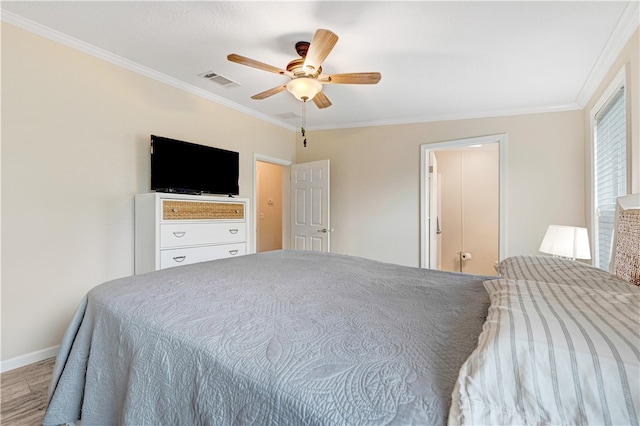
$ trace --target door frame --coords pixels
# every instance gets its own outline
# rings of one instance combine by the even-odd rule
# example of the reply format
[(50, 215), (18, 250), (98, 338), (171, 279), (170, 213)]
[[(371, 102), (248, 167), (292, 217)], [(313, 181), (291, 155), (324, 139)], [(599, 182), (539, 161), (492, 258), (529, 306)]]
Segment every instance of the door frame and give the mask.
[[(439, 222), (441, 215), (441, 202), (439, 201), (441, 189), (440, 181), (438, 175), (438, 170), (437, 159), (435, 154), (435, 150), (431, 150), (426, 153), (426, 162), (425, 166), (428, 166), (427, 173), (429, 177), (428, 182), (428, 195), (427, 214), (429, 218), (428, 227), (428, 236), (427, 247), (429, 247), (428, 260), (428, 264), (430, 269), (439, 269), (441, 268), (441, 237), (439, 233), (440, 229)], [(433, 253), (431, 249), (434, 239), (438, 250)], [(435, 214), (436, 220), (432, 221), (431, 219)], [(435, 188), (432, 194), (431, 189)]]
[[(289, 168), (294, 163), (292, 161), (265, 155), (254, 152), (253, 159), (253, 178), (252, 213), (253, 217), (251, 221), (252, 227), (252, 236), (253, 234), (252, 242), (251, 253), (256, 253), (257, 245), (257, 234), (258, 230), (257, 223), (258, 218), (257, 193), (257, 161), (280, 165)], [(282, 239), (284, 248), (288, 248), (290, 242), (285, 237), (285, 233), (289, 233), (290, 221), (290, 208), (288, 209), (282, 208), (283, 213), (287, 212), (288, 218), (283, 217), (283, 232)], [(289, 179), (283, 179), (283, 200), (289, 200), (290, 188), (290, 184)], [(286, 247), (284, 245), (286, 241)]]
[(429, 269), (429, 227), (427, 221), (429, 217), (429, 186), (427, 182), (429, 170), (428, 161), (430, 152), (481, 144), (499, 143), (499, 161), (499, 260), (504, 259), (507, 249), (507, 242), (506, 233), (507, 225), (506, 202), (507, 182), (506, 175), (507, 133), (452, 140), (433, 143), (427, 143), (420, 146), (421, 151), (420, 170), (420, 267)]

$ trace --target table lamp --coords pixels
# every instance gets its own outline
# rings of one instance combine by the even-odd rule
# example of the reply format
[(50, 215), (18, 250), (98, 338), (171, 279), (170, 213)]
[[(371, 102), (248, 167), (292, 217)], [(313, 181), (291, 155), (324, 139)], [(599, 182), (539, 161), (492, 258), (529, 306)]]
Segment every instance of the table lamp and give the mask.
[(573, 260), (578, 259), (591, 259), (590, 248), (587, 229), (580, 227), (557, 225), (550, 225), (547, 230), (539, 249), (540, 252), (554, 255), (560, 257), (568, 258)]

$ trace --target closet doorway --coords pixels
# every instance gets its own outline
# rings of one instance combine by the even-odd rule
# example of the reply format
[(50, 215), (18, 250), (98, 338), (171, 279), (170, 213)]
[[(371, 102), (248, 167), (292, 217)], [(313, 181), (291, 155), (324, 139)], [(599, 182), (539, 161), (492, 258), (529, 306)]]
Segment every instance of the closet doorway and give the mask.
[(506, 135), (495, 135), (421, 145), (421, 219), (421, 267), (457, 272), (491, 275), (497, 275), (496, 266), (504, 251), (504, 217), (505, 172), (504, 167)]
[(254, 162), (254, 194), (255, 252), (263, 252), (288, 248), (289, 235), (288, 222), (289, 224), (290, 172), (291, 162), (274, 158), (259, 155), (255, 155)]

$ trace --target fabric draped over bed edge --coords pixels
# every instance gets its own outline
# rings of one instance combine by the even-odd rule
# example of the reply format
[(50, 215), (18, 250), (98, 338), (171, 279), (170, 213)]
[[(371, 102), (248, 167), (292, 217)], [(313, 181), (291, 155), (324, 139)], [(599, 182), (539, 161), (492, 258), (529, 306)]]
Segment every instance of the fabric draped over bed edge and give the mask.
[(65, 336), (57, 359), (45, 424), (58, 424), (82, 419), (83, 424), (246, 424), (259, 420), (265, 424), (446, 424), (454, 384), (461, 366), (475, 348), (488, 309), (488, 297), (482, 283), (487, 277), (423, 270), (333, 254), (290, 251), (279, 251), (191, 265), (108, 282), (91, 290), (81, 304)]

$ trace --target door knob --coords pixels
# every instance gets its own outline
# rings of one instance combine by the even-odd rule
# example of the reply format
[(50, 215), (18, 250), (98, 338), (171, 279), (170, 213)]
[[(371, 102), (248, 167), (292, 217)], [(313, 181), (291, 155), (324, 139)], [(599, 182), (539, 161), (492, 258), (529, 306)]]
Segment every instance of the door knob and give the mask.
[(329, 231), (325, 228), (323, 229), (321, 229), (316, 232), (326, 233)]

